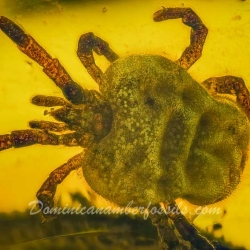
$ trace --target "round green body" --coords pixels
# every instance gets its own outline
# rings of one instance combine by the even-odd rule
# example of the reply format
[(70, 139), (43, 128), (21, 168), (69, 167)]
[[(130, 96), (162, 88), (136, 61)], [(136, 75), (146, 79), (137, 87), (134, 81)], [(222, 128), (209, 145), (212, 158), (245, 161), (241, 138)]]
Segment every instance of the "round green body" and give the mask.
[(171, 201), (177, 198), (183, 198), (194, 204), (200, 205), (211, 204), (221, 200), (231, 194), (238, 184), (246, 162), (249, 143), (249, 134), (250, 128), (248, 118), (234, 100), (225, 95), (212, 96), (183, 69), (175, 63), (161, 56), (149, 55), (134, 55), (115, 61), (105, 72), (100, 89), (102, 94), (111, 105), (113, 112), (113, 120), (110, 132), (98, 143), (86, 149), (83, 167), (83, 173), (88, 183), (93, 190), (106, 199), (121, 206), (125, 206), (131, 201), (137, 206)]

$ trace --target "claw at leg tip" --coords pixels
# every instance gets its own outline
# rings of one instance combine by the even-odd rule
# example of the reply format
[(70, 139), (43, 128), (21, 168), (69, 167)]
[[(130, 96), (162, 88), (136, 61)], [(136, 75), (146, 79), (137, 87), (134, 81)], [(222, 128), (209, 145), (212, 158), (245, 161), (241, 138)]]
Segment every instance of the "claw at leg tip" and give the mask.
[(158, 11), (154, 13), (153, 18), (154, 21), (157, 22), (165, 20), (164, 17), (164, 13), (165, 13), (167, 9), (163, 6), (161, 6), (162, 8), (163, 9), (159, 10)]

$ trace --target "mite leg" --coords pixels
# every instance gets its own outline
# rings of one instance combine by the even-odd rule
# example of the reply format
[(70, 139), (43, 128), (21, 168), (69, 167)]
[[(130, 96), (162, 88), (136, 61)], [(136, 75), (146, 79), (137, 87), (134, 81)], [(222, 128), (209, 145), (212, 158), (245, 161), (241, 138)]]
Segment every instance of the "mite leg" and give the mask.
[(162, 249), (170, 249), (175, 250), (179, 249), (188, 250), (194, 249), (215, 250), (214, 246), (205, 238), (199, 234), (196, 228), (188, 222), (186, 218), (182, 215), (180, 210), (175, 202), (171, 202), (164, 208), (157, 206), (157, 212), (152, 209), (150, 210), (155, 212), (149, 213), (153, 225), (156, 226), (161, 243)]
[(12, 131), (10, 134), (0, 135), (0, 151), (13, 147), (16, 148), (30, 146), (35, 144), (50, 145), (57, 145), (74, 146), (78, 146), (78, 137), (76, 133), (63, 134), (61, 135), (54, 134), (44, 130), (28, 129), (24, 130), (20, 130)]
[(168, 204), (167, 211), (171, 211), (167, 213), (169, 217), (174, 223), (175, 228), (177, 229), (179, 233), (185, 241), (189, 241), (194, 248), (195, 246), (195, 249), (214, 250), (215, 250), (214, 246), (204, 237), (198, 233), (197, 229), (192, 225), (190, 224), (186, 218), (182, 215), (180, 210), (175, 202), (171, 202), (173, 203)]
[[(61, 106), (65, 107), (72, 108), (72, 105), (65, 101), (63, 98), (51, 96), (37, 95), (33, 97), (31, 101), (32, 103), (38, 106), (50, 107)], [(70, 129), (68, 125), (64, 123), (60, 123), (45, 121), (38, 121), (34, 120), (29, 122), (29, 126), (32, 128), (36, 129), (40, 129), (48, 131), (59, 132), (63, 132)], [(50, 113), (49, 111), (45, 110), (44, 113), (46, 115)]]
[[(57, 185), (61, 183), (69, 174), (72, 170), (75, 170), (81, 167), (83, 162), (83, 154), (81, 153), (77, 155), (76, 155), (69, 160), (68, 161), (68, 162), (59, 167), (52, 172), (50, 174), (39, 190), (36, 195), (38, 200), (39, 200), (39, 207), (42, 211), (46, 208), (50, 210), (53, 209), (54, 203), (54, 196), (56, 192)], [(51, 219), (56, 216), (53, 214), (43, 213), (44, 218), (47, 219)]]
[(29, 122), (29, 126), (34, 129), (39, 129), (47, 131), (58, 132), (64, 132), (70, 129), (67, 124), (63, 123), (52, 122), (48, 121), (38, 121), (34, 120)]
[(29, 125), (32, 128), (55, 132), (59, 132), (78, 131), (75, 133), (78, 144), (80, 146), (86, 147), (90, 143), (94, 141), (98, 141), (109, 132), (112, 122), (112, 111), (109, 105), (104, 103), (98, 102), (99, 98), (98, 93), (92, 92), (94, 98), (89, 101), (96, 99), (91, 103), (95, 103), (95, 107), (87, 105), (75, 106), (68, 103), (62, 98), (50, 96), (35, 96), (32, 100), (33, 103), (40, 106), (52, 107), (55, 106), (63, 106), (60, 108), (48, 110), (45, 110), (44, 114), (48, 116), (48, 114), (58, 121), (60, 123), (45, 121), (31, 121)]
[(202, 83), (201, 83), (212, 95), (221, 94), (230, 94), (236, 96), (237, 101), (239, 105), (243, 108), (249, 118), (250, 116), (250, 100), (249, 91), (247, 88), (243, 79), (238, 77), (232, 76), (228, 75), (230, 76), (217, 77), (213, 77), (206, 80)]
[[(95, 141), (95, 134), (91, 131), (89, 131), (80, 127), (76, 126), (75, 127), (76, 132), (72, 132), (73, 128), (64, 123), (60, 123), (45, 121), (30, 121), (29, 123), (30, 127), (36, 129), (40, 129), (46, 133), (52, 134), (52, 135), (56, 137), (57, 141), (57, 145), (63, 145), (71, 147), (72, 146), (80, 146), (85, 148), (87, 147)], [(55, 132), (59, 133), (61, 132), (65, 132), (67, 131), (68, 133), (57, 135), (59, 134), (53, 134), (49, 132)]]
[(183, 246), (179, 241), (179, 237), (178, 237), (173, 229), (173, 224), (164, 211), (158, 206), (157, 205), (157, 210), (162, 212), (160, 213), (150, 213), (149, 215), (151, 219), (153, 225), (157, 228), (158, 236), (159, 236), (161, 249), (165, 250), (170, 249), (181, 249), (177, 247), (182, 246), (184, 250), (185, 249), (189, 249)]
[(100, 69), (95, 63), (95, 61), (93, 55), (93, 51), (99, 55), (103, 55), (111, 62), (112, 62), (118, 59), (118, 55), (112, 50), (109, 48), (109, 44), (100, 38), (96, 36), (91, 32), (82, 35), (79, 40), (77, 54), (82, 63), (94, 80), (99, 84), (101, 83), (101, 80), (103, 73)]
[(74, 82), (70, 76), (64, 68), (57, 59), (53, 58), (48, 54), (46, 50), (37, 43), (34, 38), (24, 32), (20, 27), (10, 20), (4, 16), (0, 16), (0, 28), (11, 40), (17, 44), (19, 49), (29, 57), (35, 61), (41, 66), (43, 67), (43, 70), (48, 77), (54, 81), (57, 86), (61, 89), (65, 97), (72, 103), (77, 104), (86, 103), (88, 96), (88, 90), (84, 90), (81, 86)]
[(186, 25), (192, 28), (190, 38), (190, 45), (185, 49), (180, 58), (175, 62), (185, 69), (189, 69), (201, 56), (203, 47), (208, 31), (208, 30), (201, 20), (193, 10), (189, 8), (164, 8), (156, 12), (153, 17), (156, 22), (172, 19), (182, 18), (182, 22)]
[(72, 105), (71, 105), (62, 98), (53, 96), (51, 96), (37, 95), (33, 97), (31, 101), (32, 103), (38, 106), (50, 107), (59, 106), (67, 106), (72, 107)]
[[(37, 95), (32, 98), (31, 102), (36, 105), (39, 106), (49, 107), (62, 106), (65, 108), (73, 108), (77, 106), (75, 106), (70, 104), (70, 103), (66, 101), (62, 98), (53, 96)], [(102, 96), (98, 91), (92, 90), (88, 90), (88, 92), (86, 92), (88, 95), (86, 100), (87, 102), (87, 104), (89, 107), (98, 108), (105, 105), (105, 101), (103, 100)], [(106, 106), (108, 105), (106, 102)]]
[(0, 151), (3, 150), (13, 147), (16, 148), (29, 146), (34, 144), (53, 145), (58, 145), (58, 141), (56, 137), (56, 135), (51, 134), (44, 131), (35, 130), (31, 129), (26, 129), (28, 130), (20, 130), (12, 131), (10, 134), (0, 135)]

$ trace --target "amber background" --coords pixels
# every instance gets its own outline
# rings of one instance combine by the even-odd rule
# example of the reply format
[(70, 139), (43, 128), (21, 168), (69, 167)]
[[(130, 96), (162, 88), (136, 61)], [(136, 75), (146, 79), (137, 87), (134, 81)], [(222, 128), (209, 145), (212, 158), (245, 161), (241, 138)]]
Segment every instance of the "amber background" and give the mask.
[[(189, 42), (189, 28), (183, 25), (180, 20), (171, 20), (160, 23), (153, 23), (152, 14), (163, 6), (170, 7), (191, 7), (200, 17), (208, 28), (209, 32), (202, 57), (189, 71), (193, 78), (200, 82), (212, 76), (233, 75), (242, 77), (250, 88), (250, 1), (230, 0), (158, 1), (154, 0), (140, 1), (41, 1), (6, 1), (0, 0), (0, 15), (4, 15), (15, 21), (37, 40), (54, 57), (58, 57), (76, 82), (87, 88), (99, 88), (87, 73), (76, 56), (77, 42), (81, 34), (91, 31), (108, 42), (113, 49), (122, 57), (134, 53), (151, 53), (163, 55), (173, 60), (177, 59)], [(53, 119), (43, 115), (44, 108), (34, 106), (30, 102), (31, 97), (37, 94), (61, 96), (61, 92), (43, 72), (39, 66), (21, 53), (11, 41), (0, 31), (0, 134), (8, 133), (13, 130), (28, 128), (28, 121), (35, 119)], [(63, 146), (55, 147), (38, 145), (20, 149), (10, 149), (6, 151), (0, 152), (0, 212), (23, 211), (28, 208), (28, 203), (35, 199), (35, 193), (51, 171), (82, 150), (78, 148), (67, 148)], [(250, 250), (250, 240), (248, 234), (250, 219), (250, 168), (249, 163), (242, 182), (237, 191), (227, 200), (215, 205), (227, 210), (226, 215), (221, 214), (216, 216), (206, 215), (198, 217), (195, 222), (199, 227), (210, 229), (214, 222), (223, 223), (223, 229), (217, 234), (223, 234), (225, 239), (237, 244), (244, 245)], [(61, 196), (65, 204), (70, 202), (69, 192), (80, 190), (84, 192), (83, 181), (78, 174), (72, 173), (61, 186), (57, 196)], [(96, 57), (97, 64), (104, 70), (108, 65), (105, 59)]]

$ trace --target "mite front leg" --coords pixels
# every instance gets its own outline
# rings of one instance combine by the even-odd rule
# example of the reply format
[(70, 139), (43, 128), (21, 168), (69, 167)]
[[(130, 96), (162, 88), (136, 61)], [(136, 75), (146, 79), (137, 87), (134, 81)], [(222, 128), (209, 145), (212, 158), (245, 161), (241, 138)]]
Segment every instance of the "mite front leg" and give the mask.
[(52, 122), (48, 121), (40, 121), (32, 120), (34, 121), (30, 121), (29, 124), (30, 127), (35, 129), (39, 129), (47, 131), (58, 132), (64, 132), (70, 129), (67, 124), (63, 123)]
[(77, 54), (82, 63), (94, 80), (99, 84), (101, 83), (101, 80), (103, 73), (100, 69), (95, 63), (92, 50), (99, 55), (103, 55), (111, 62), (112, 62), (118, 59), (118, 55), (112, 50), (109, 48), (109, 44), (100, 38), (96, 36), (91, 32), (82, 35), (79, 40)]
[(59, 106), (67, 106), (72, 107), (72, 105), (71, 105), (62, 98), (53, 96), (51, 96), (37, 95), (33, 97), (31, 101), (32, 103), (38, 106), (50, 107)]
[(77, 104), (86, 103), (88, 91), (84, 89), (72, 80), (70, 76), (64, 68), (57, 59), (51, 57), (44, 48), (41, 47), (34, 39), (34, 38), (27, 34), (17, 25), (6, 17), (0, 16), (0, 28), (11, 40), (17, 44), (19, 49), (24, 53), (43, 67), (43, 70), (49, 78), (51, 78), (62, 91), (65, 97), (72, 103)]
[(208, 31), (208, 30), (201, 20), (193, 10), (189, 8), (164, 8), (156, 12), (153, 17), (156, 22), (172, 19), (182, 18), (182, 22), (186, 25), (192, 28), (191, 32), (190, 41), (190, 45), (185, 49), (180, 58), (175, 62), (185, 69), (189, 69), (201, 56), (203, 47)]
[(230, 76), (217, 77), (213, 77), (206, 80), (202, 83), (201, 83), (212, 95), (221, 94), (230, 94), (236, 96), (237, 101), (239, 105), (243, 108), (249, 118), (250, 118), (250, 99), (249, 92), (247, 88), (243, 79), (238, 77), (232, 76), (228, 75)]
[[(39, 200), (39, 207), (42, 211), (43, 212), (45, 208), (50, 210), (53, 209), (54, 203), (54, 196), (56, 192), (57, 185), (61, 183), (69, 174), (72, 170), (75, 170), (81, 167), (83, 163), (83, 154), (81, 153), (73, 157), (66, 163), (56, 169), (52, 172), (50, 174), (39, 190), (36, 195), (38, 200)], [(53, 214), (43, 213), (43, 216), (47, 219), (51, 219), (56, 216)]]

